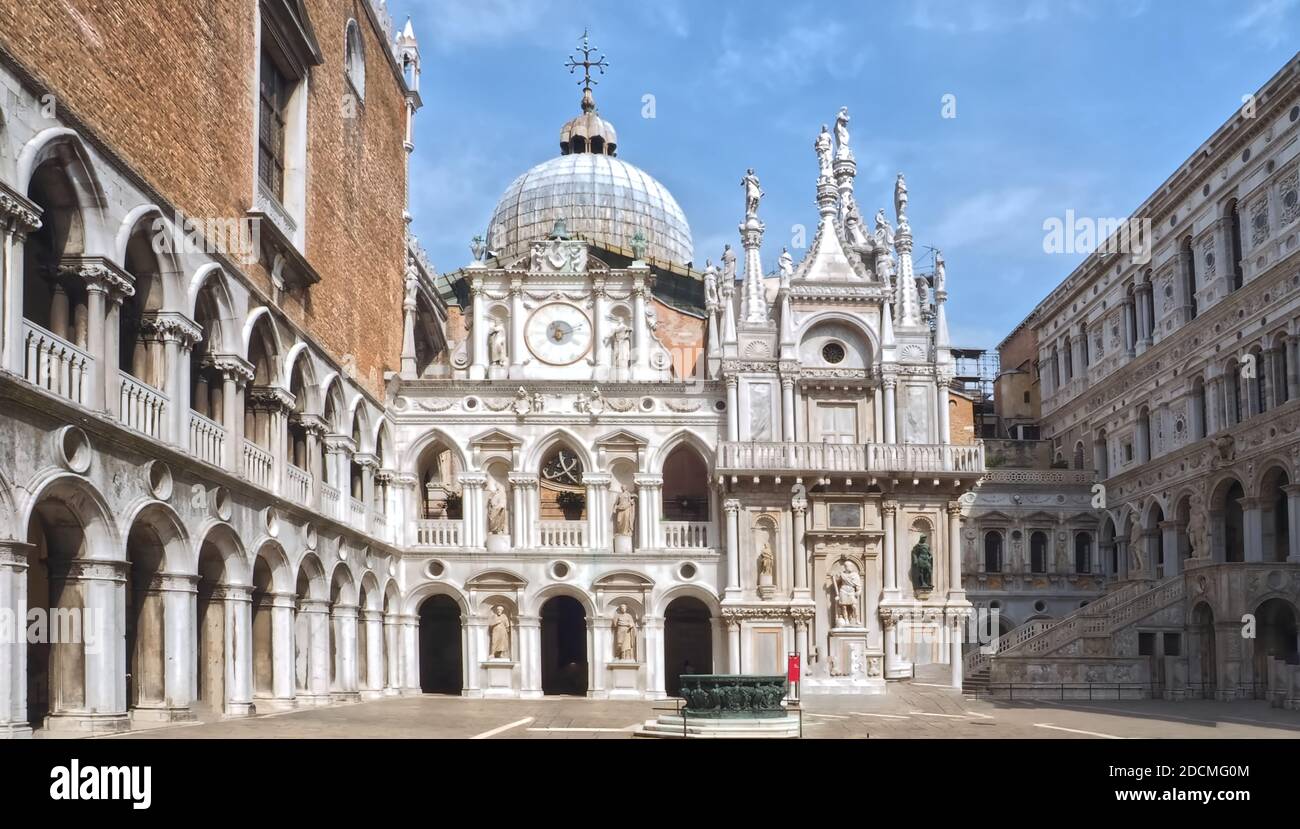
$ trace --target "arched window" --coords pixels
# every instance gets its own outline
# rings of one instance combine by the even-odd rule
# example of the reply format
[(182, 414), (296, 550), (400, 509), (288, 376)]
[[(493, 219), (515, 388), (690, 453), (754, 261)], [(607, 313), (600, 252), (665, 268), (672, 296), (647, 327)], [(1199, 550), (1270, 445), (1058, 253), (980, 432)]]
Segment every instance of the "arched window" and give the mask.
[(1230, 283), (1234, 291), (1241, 288), (1244, 283), (1244, 270), (1242, 264), (1241, 218), (1239, 214), (1237, 200), (1233, 199), (1229, 203), (1226, 213), (1228, 219), (1229, 251), (1231, 259), (1231, 276)]
[(1054, 346), (1051, 353), (1051, 367), (1052, 385), (1053, 391), (1060, 389), (1061, 381), (1059, 350)]
[(1084, 446), (1082, 441), (1078, 441), (1075, 446), (1073, 462), (1073, 469), (1080, 470), (1084, 469)]
[(1094, 463), (1099, 479), (1103, 480), (1109, 477), (1109, 449), (1106, 431), (1102, 428), (1094, 438)]
[(1230, 399), (1225, 403), (1232, 425), (1242, 422), (1244, 411), (1243, 402), (1245, 398), (1242, 392), (1241, 372), (1237, 360), (1232, 360), (1225, 369), (1225, 375), (1227, 379), (1227, 391)]
[(1254, 393), (1252, 403), (1253, 409), (1251, 414), (1261, 414), (1268, 410), (1267, 396), (1269, 380), (1266, 360), (1262, 351), (1257, 348), (1250, 353), (1253, 360), (1253, 389)]
[(1289, 386), (1286, 379), (1288, 375), (1289, 366), (1288, 355), (1289, 349), (1285, 341), (1279, 341), (1274, 352), (1275, 357), (1274, 388), (1274, 397), (1278, 405), (1290, 401)]
[(1197, 377), (1193, 383), (1191, 411), (1191, 438), (1196, 441), (1207, 436), (1207, 404), (1205, 384), (1203, 378)]
[(1130, 285), (1127, 291), (1124, 307), (1126, 326), (1125, 336), (1126, 348), (1130, 351), (1136, 348), (1137, 336), (1137, 324), (1138, 320), (1136, 307), (1137, 303), (1136, 292), (1134, 286)]
[(1139, 413), (1137, 427), (1137, 445), (1138, 463), (1148, 463), (1152, 457), (1152, 437), (1149, 408), (1143, 406)]
[(1092, 549), (1092, 538), (1089, 532), (1079, 532), (1075, 537), (1074, 564), (1075, 572), (1079, 574), (1086, 574), (1091, 572)]
[(1031, 572), (1038, 574), (1046, 573), (1048, 569), (1048, 552), (1049, 542), (1047, 533), (1040, 531), (1036, 531), (1031, 534), (1030, 544), (1031, 562)]
[(985, 534), (984, 543), (984, 571), (990, 573), (1000, 573), (1002, 569), (1003, 549), (1003, 538), (1001, 533), (997, 531), (990, 531)]
[(1083, 367), (1086, 370), (1090, 365), (1091, 360), (1089, 335), (1087, 321), (1080, 323), (1080, 332), (1081, 352)]
[(1144, 329), (1145, 339), (1149, 341), (1154, 339), (1155, 325), (1155, 305), (1154, 286), (1152, 276), (1152, 270), (1148, 269), (1145, 274), (1144, 281), (1144, 292), (1147, 300), (1143, 303)]
[(347, 78), (358, 98), (364, 100), (365, 94), (365, 64), (364, 45), (360, 30), (356, 20), (351, 18), (347, 23), (345, 38), (345, 73)]
[(1189, 310), (1189, 319), (1195, 319), (1198, 314), (1196, 265), (1191, 236), (1183, 238), (1182, 247), (1185, 288)]

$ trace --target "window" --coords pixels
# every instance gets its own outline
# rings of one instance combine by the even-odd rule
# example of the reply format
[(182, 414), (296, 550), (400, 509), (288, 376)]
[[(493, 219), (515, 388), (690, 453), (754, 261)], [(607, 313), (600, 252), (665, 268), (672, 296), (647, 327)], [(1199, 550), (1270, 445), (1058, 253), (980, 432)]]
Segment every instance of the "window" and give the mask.
[(1002, 553), (1003, 541), (1001, 533), (996, 531), (991, 531), (985, 534), (984, 545), (984, 568), (987, 573), (1000, 573), (1002, 569)]
[(345, 72), (347, 79), (359, 99), (364, 100), (365, 94), (365, 67), (364, 44), (356, 19), (348, 20), (345, 36)]
[(291, 89), (289, 81), (268, 54), (264, 52), (261, 59), (260, 80), (259, 156), (258, 173), (260, 181), (283, 203), (284, 197), (285, 141), (288, 101)]
[(1230, 255), (1232, 268), (1231, 279), (1232, 290), (1240, 289), (1244, 283), (1244, 273), (1242, 262), (1241, 221), (1237, 202), (1234, 198), (1229, 204), (1227, 211)]
[(1152, 656), (1156, 655), (1156, 634), (1153, 632), (1139, 632), (1139, 656)]
[(1165, 656), (1181, 656), (1181, 634), (1176, 632), (1167, 632), (1163, 634), (1163, 652)]
[(843, 345), (837, 342), (830, 342), (825, 345), (822, 350), (822, 356), (826, 363), (834, 365), (843, 361), (846, 357), (846, 353)]
[(1074, 566), (1076, 574), (1086, 574), (1091, 572), (1091, 555), (1092, 541), (1090, 533), (1082, 532), (1075, 536)]
[(818, 408), (819, 424), (823, 443), (846, 444), (854, 444), (858, 442), (857, 435), (857, 408), (855, 404), (820, 404)]
[[(1197, 284), (1195, 260), (1192, 244), (1192, 239), (1189, 235), (1182, 241), (1182, 251), (1184, 263), (1184, 276), (1190, 319), (1195, 319), (1198, 314), (1198, 306), (1196, 294), (1197, 290)], [(1211, 252), (1208, 256), (1213, 256)]]
[(1048, 534), (1041, 531), (1032, 532), (1030, 545), (1031, 553), (1031, 572), (1037, 574), (1045, 574), (1048, 570)]
[(1090, 350), (1090, 343), (1087, 323), (1083, 322), (1080, 327), (1081, 350), (1083, 367), (1086, 369), (1090, 366), (1091, 359)]

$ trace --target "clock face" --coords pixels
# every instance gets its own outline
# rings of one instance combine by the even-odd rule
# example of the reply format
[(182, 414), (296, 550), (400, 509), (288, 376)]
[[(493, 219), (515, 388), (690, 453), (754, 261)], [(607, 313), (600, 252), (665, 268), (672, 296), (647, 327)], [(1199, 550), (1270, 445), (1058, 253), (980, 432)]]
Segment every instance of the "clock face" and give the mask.
[(567, 365), (575, 362), (587, 354), (591, 344), (592, 336), (591, 324), (585, 313), (574, 306), (562, 303), (551, 303), (535, 310), (525, 326), (525, 339), (530, 350), (538, 359), (553, 365)]

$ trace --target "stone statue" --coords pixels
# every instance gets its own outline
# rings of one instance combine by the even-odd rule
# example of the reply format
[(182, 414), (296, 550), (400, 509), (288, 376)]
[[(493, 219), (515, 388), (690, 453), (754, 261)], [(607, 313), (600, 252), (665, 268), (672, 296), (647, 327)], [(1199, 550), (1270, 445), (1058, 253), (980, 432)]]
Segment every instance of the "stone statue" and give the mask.
[(615, 369), (627, 371), (631, 365), (631, 330), (622, 320), (618, 321), (609, 338), (612, 356), (612, 362)]
[(643, 261), (648, 247), (646, 238), (639, 229), (631, 239), (630, 244), (634, 260), (639, 261)]
[(912, 559), (914, 575), (914, 588), (928, 590), (933, 588), (933, 562), (932, 553), (928, 543), (927, 535), (922, 534), (918, 543), (912, 548)]
[(487, 254), (487, 246), (483, 236), (475, 236), (472, 240), (470, 248), (475, 263), (479, 263), (483, 262)]
[(1139, 522), (1134, 521), (1130, 533), (1129, 543), (1130, 577), (1139, 577), (1143, 575), (1144, 571), (1143, 548), (1143, 530)]
[(615, 536), (632, 536), (635, 521), (634, 498), (627, 489), (620, 489), (613, 506), (613, 520)]
[(848, 128), (849, 118), (847, 107), (842, 107), (837, 114), (834, 131), (837, 148), (836, 159), (853, 160), (853, 153), (850, 147), (850, 137)]
[(726, 243), (721, 259), (722, 263), (723, 285), (729, 285), (734, 284), (736, 273), (736, 256), (730, 245)]
[(877, 248), (887, 249), (892, 248), (894, 244), (894, 236), (893, 231), (886, 217), (885, 211), (882, 207), (875, 216), (875, 240)]
[(941, 251), (936, 250), (934, 256), (935, 267), (934, 276), (934, 287), (936, 294), (945, 290), (946, 282), (946, 265)]
[(818, 159), (820, 180), (830, 180), (832, 176), (832, 139), (827, 126), (823, 124), (814, 146)]
[(487, 504), (487, 514), (488, 532), (492, 535), (505, 535), (509, 533), (508, 522), (508, 511), (504, 491), (493, 482), (490, 486)]
[(494, 322), (488, 332), (488, 350), (489, 362), (491, 366), (505, 366), (507, 362), (507, 348), (504, 329), (499, 323)]
[(746, 214), (746, 219), (756, 219), (760, 202), (764, 194), (761, 189), (759, 180), (753, 168), (749, 168), (742, 179), (741, 183), (745, 190)]
[(417, 306), (418, 278), (418, 272), (414, 264), (407, 267), (404, 283), (405, 292), (404, 301), (404, 309), (409, 310), (415, 310)]
[(764, 586), (773, 584), (774, 580), (775, 557), (771, 548), (770, 544), (764, 543), (758, 559), (758, 579), (759, 585)]
[(861, 585), (860, 578), (855, 568), (847, 561), (843, 561), (839, 573), (832, 576), (832, 586), (836, 613), (833, 622), (833, 627), (860, 627), (859, 600)]
[(710, 259), (706, 261), (706, 266), (704, 273), (705, 307), (710, 310), (717, 307), (719, 300), (717, 286), (717, 272)]
[(895, 190), (894, 202), (897, 216), (900, 223), (904, 221), (908, 200), (908, 192), (903, 173), (899, 172), (897, 176)]
[(1193, 558), (1210, 558), (1209, 539), (1206, 530), (1206, 523), (1201, 496), (1197, 495), (1192, 498), (1189, 505), (1189, 519), (1187, 527), (1187, 535)]
[(620, 604), (614, 618), (615, 646), (616, 660), (636, 661), (637, 632), (637, 623), (635, 618), (627, 609), (626, 604)]
[(783, 247), (781, 256), (779, 258), (779, 271), (780, 277), (783, 282), (788, 282), (792, 276), (794, 271), (794, 265), (793, 258), (786, 248)]
[(509, 659), (511, 655), (511, 623), (502, 605), (496, 605), (493, 609), (493, 614), (488, 624), (490, 643), (490, 653), (492, 659)]

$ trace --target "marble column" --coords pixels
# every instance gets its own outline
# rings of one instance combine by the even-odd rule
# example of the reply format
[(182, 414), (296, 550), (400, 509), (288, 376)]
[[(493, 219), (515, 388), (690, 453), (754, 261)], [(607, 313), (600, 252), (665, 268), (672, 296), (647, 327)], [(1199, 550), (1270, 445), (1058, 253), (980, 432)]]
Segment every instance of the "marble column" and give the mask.
[(357, 676), (357, 605), (337, 603), (331, 607), (330, 622), (334, 630), (334, 681), (331, 688), (331, 695), (336, 700), (345, 700), (355, 697), (358, 691)]
[(1300, 484), (1290, 484), (1282, 488), (1287, 497), (1288, 535), (1288, 556), (1286, 561), (1290, 563), (1300, 563)]
[(518, 378), (523, 376), (524, 366), (524, 356), (526, 349), (523, 339), (523, 330), (526, 318), (523, 302), (523, 278), (519, 276), (512, 276), (510, 283), (510, 298), (511, 318), (509, 322), (509, 377)]
[(330, 687), (330, 662), (329, 629), (330, 623), (328, 603), (322, 600), (299, 600), (296, 636), (297, 658), (304, 663), (300, 669), (304, 672), (305, 686), (297, 695), (310, 703), (321, 704), (328, 702)]
[(896, 419), (897, 414), (896, 403), (896, 380), (892, 378), (887, 378), (883, 381), (884, 397), (883, 407), (885, 440), (886, 444), (897, 444)]
[(24, 373), (25, 349), (22, 330), (24, 290), (24, 251), (26, 234), (40, 228), (41, 221), (34, 207), (21, 204), (11, 198), (0, 199), (0, 370), (6, 369), (20, 376)]
[(899, 598), (899, 592), (897, 576), (897, 557), (895, 548), (897, 533), (896, 525), (898, 505), (897, 501), (890, 500), (882, 502), (883, 539), (881, 553), (883, 560), (883, 571), (885, 598), (890, 601)]
[(965, 599), (965, 594), (961, 569), (962, 562), (961, 547), (961, 527), (962, 523), (961, 512), (962, 507), (959, 501), (950, 501), (947, 506), (948, 527), (947, 553), (949, 566), (948, 583), (949, 601)]
[(635, 377), (637, 371), (646, 368), (649, 364), (649, 353), (647, 340), (648, 326), (646, 315), (646, 304), (649, 288), (645, 283), (645, 276), (635, 276), (634, 280), (633, 297), (633, 319), (632, 323), (633, 333), (633, 371)]
[(128, 562), (83, 559), (51, 563), (50, 573), (51, 595), (60, 597), (56, 610), (83, 609), (80, 641), (51, 643), (50, 648), (49, 714), (45, 724), (50, 731), (69, 731), (97, 733), (121, 731), (129, 727), (126, 694), (127, 665), (124, 638), (120, 634), (125, 624), (125, 588)]
[(0, 612), (13, 614), (13, 634), (0, 639), (0, 739), (31, 737), (32, 731), (28, 723), (27, 702), (27, 660), (25, 636), (18, 635), (26, 626), (28, 556), (36, 550), (32, 545), (4, 539), (0, 544)]
[(794, 579), (794, 589), (797, 598), (809, 598), (808, 578), (809, 560), (805, 537), (806, 529), (807, 501), (803, 499), (792, 500), (793, 550), (792, 564)]
[(726, 593), (736, 595), (740, 592), (739, 554), (740, 538), (740, 503), (738, 499), (730, 498), (723, 503), (727, 518), (727, 584)]
[(794, 380), (789, 377), (781, 377), (782, 430), (783, 441), (790, 442), (795, 440)]
[(419, 666), (419, 618), (415, 615), (404, 615), (400, 617), (402, 628), (402, 646), (403, 694), (412, 695), (421, 693)]
[(1244, 559), (1247, 562), (1260, 562), (1264, 561), (1262, 537), (1263, 528), (1262, 517), (1262, 504), (1260, 499), (1247, 497), (1239, 500), (1242, 506)]
[(1300, 340), (1295, 336), (1288, 336), (1284, 338), (1286, 365), (1285, 379), (1287, 390), (1287, 397), (1288, 401), (1300, 399), (1300, 368), (1297, 364), (1300, 359), (1300, 348), (1296, 348)]
[[(1180, 521), (1167, 520), (1159, 523), (1159, 537), (1164, 555), (1163, 569), (1159, 573), (1159, 577), (1166, 578), (1179, 574), (1182, 570), (1182, 551), (1180, 542), (1183, 525)], [(1153, 569), (1156, 565), (1153, 556)]]
[(402, 629), (400, 619), (396, 614), (385, 614), (382, 623), (384, 635), (385, 661), (384, 684), (384, 695), (398, 695), (402, 686)]
[(727, 631), (728, 673), (735, 675), (741, 674), (741, 631), (739, 622), (733, 621), (727, 621)]
[[(951, 443), (950, 411), (949, 400), (949, 381), (945, 378), (939, 378), (936, 383), (936, 401), (938, 413), (938, 444), (947, 445)], [(944, 455), (945, 469), (950, 468), (951, 455)]]
[(949, 652), (948, 657), (950, 664), (950, 685), (955, 688), (961, 688), (963, 683), (963, 671), (964, 667), (962, 650), (963, 626), (964, 617), (955, 613), (950, 616), (949, 627)]
[(366, 665), (362, 667), (364, 671), (363, 680), (360, 684), (360, 689), (371, 697), (377, 697), (382, 695), (385, 682), (384, 677), (384, 634), (383, 613), (379, 610), (366, 609), (359, 612), (359, 623), (365, 625), (367, 642)]
[(296, 596), (291, 593), (275, 593), (270, 596), (271, 631), (272, 685), (273, 702), (276, 706), (286, 708), (294, 705), (296, 694), (295, 667), (295, 616)]
[(593, 277), (591, 294), (593, 303), (592, 330), (592, 348), (595, 359), (595, 374), (597, 381), (604, 381), (609, 379), (609, 369), (610, 355), (609, 351), (605, 346), (605, 323), (607, 299), (606, 283), (604, 277)]
[(518, 619), (518, 631), (520, 636), (519, 649), (519, 658), (521, 670), (521, 698), (538, 698), (542, 697), (541, 674), (541, 653), (540, 618), (536, 616), (528, 616), (520, 615)]
[(667, 699), (666, 687), (665, 664), (664, 618), (660, 616), (647, 616), (645, 620), (645, 632), (647, 657), (646, 662), (650, 672), (647, 678), (647, 692), (654, 699)]
[[(107, 404), (106, 388), (107, 384), (106, 373), (109, 361), (104, 351), (108, 290), (102, 283), (95, 282), (86, 284), (88, 309), (87, 318), (88, 324), (87, 349), (94, 358), (89, 370), (87, 406), (94, 411), (105, 411)], [(117, 359), (114, 354), (112, 361), (115, 366)]]
[(481, 380), (486, 378), (489, 361), (487, 353), (487, 329), (488, 323), (486, 309), (487, 297), (482, 288), (481, 277), (471, 278), (470, 287), (472, 310), (470, 335), (472, 339), (470, 374), (470, 379)]
[(226, 710), (227, 716), (235, 717), (250, 716), (253, 712), (252, 653), (252, 592), (250, 587), (243, 585), (221, 585), (214, 590), (212, 602), (222, 602), (225, 617), (224, 636)]
[(738, 398), (738, 380), (735, 375), (727, 375), (724, 380), (726, 388), (727, 416), (728, 427), (727, 432), (727, 439), (732, 442), (740, 441), (740, 416)]

